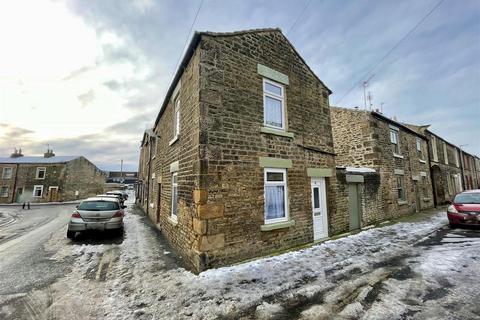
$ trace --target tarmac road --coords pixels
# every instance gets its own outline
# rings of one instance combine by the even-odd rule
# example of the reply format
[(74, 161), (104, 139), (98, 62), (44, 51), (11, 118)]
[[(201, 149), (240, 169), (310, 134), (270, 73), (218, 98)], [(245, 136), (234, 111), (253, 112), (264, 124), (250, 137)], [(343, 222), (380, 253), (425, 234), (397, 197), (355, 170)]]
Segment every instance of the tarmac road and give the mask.
[(31, 210), (24, 210), (20, 207), (15, 206), (9, 207), (0, 207), (1, 218), (0, 223), (0, 304), (10, 296), (26, 293), (34, 288), (43, 287), (65, 273), (67, 268), (65, 263), (58, 263), (50, 258), (51, 254), (45, 251), (43, 245), (53, 234), (66, 226), (74, 206), (70, 205), (36, 206), (32, 206)]

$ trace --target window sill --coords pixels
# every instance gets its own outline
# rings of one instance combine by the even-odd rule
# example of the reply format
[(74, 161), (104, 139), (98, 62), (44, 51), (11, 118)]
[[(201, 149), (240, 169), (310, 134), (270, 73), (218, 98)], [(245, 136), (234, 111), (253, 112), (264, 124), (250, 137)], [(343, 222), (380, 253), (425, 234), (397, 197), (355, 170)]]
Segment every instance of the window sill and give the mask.
[(278, 129), (271, 128), (267, 127), (260, 127), (260, 131), (263, 133), (271, 134), (281, 136), (290, 138), (294, 138), (294, 133), (285, 131)]
[(408, 201), (400, 200), (397, 201), (398, 205), (404, 205), (408, 204)]
[(288, 220), (288, 221), (273, 223), (272, 223), (261, 225), (261, 231), (270, 231), (279, 229), (288, 228), (295, 225), (295, 220)]
[(393, 155), (395, 158), (404, 159), (404, 156), (403, 156), (399, 154), (394, 153)]
[(171, 141), (170, 139), (169, 146), (173, 145), (177, 140), (178, 142), (179, 136), (178, 134), (177, 136), (175, 136)]
[(173, 225), (173, 226), (177, 226), (178, 224), (178, 220), (173, 218), (170, 216), (168, 218), (167, 216), (167, 221)]
[(430, 198), (424, 197), (423, 200), (425, 202), (429, 202), (432, 200)]
[(427, 162), (425, 160), (421, 160), (420, 158), (419, 162), (425, 164)]

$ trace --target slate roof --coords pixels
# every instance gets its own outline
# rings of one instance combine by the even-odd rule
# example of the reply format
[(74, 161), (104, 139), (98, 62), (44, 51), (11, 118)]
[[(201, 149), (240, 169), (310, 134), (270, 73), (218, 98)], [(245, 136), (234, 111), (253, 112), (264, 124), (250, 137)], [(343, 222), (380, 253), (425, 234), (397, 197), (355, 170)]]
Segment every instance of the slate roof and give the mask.
[(44, 158), (43, 156), (25, 156), (23, 157), (14, 158), (6, 157), (0, 157), (0, 163), (17, 164), (44, 164), (65, 163), (71, 161), (80, 157), (81, 156), (56, 156), (48, 158)]

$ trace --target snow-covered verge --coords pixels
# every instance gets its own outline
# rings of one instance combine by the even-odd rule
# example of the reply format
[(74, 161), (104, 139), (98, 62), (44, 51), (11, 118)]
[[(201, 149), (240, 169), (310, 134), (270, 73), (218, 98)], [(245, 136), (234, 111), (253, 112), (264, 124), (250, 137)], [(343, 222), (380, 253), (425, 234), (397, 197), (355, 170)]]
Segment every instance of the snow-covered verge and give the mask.
[(156, 233), (141, 220), (145, 219), (130, 209), (125, 219), (126, 233), (123, 243), (93, 244), (89, 243), (69, 245), (63, 234), (53, 237), (49, 244), (51, 250), (56, 251), (55, 260), (72, 260), (72, 271), (50, 287), (53, 302), (49, 307), (49, 312), (58, 318), (89, 319), (101, 318), (106, 319), (209, 319), (224, 318), (231, 319), (246, 318), (310, 318), (321, 319), (321, 315), (342, 314), (347, 318), (363, 312), (351, 297), (367, 296), (377, 283), (387, 278), (398, 259), (409, 254), (413, 244), (447, 223), (445, 214), (440, 212), (420, 222), (402, 223), (369, 230), (347, 237), (322, 243), (308, 248), (229, 267), (210, 270), (197, 275), (176, 266), (166, 246), (159, 241)]

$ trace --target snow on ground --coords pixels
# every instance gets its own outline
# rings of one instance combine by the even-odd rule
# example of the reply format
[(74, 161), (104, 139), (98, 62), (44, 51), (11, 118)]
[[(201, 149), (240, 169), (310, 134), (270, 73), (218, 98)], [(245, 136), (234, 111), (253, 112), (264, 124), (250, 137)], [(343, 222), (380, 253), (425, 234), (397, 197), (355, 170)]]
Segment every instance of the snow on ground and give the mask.
[(125, 238), (122, 243), (84, 243), (70, 244), (61, 233), (50, 240), (51, 250), (59, 250), (54, 257), (59, 260), (72, 260), (72, 272), (51, 286), (53, 302), (49, 312), (60, 318), (81, 319), (103, 318), (108, 319), (176, 319), (257, 318), (261, 319), (298, 317), (308, 319), (321, 319), (320, 315), (335, 312), (346, 318), (351, 318), (364, 313), (358, 302), (349, 303), (348, 297), (355, 293), (355, 297), (367, 296), (376, 283), (386, 278), (389, 270), (383, 262), (408, 254), (413, 244), (447, 223), (445, 213), (438, 213), (419, 222), (403, 223), (372, 229), (347, 237), (322, 243), (308, 248), (229, 267), (210, 270), (197, 275), (177, 266), (168, 247), (158, 241), (158, 235), (141, 220), (145, 219), (129, 207), (129, 211), (125, 218)]

